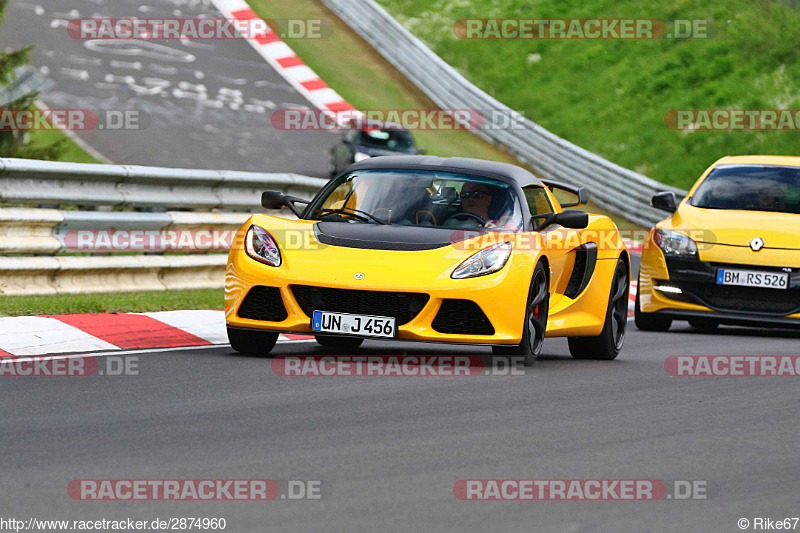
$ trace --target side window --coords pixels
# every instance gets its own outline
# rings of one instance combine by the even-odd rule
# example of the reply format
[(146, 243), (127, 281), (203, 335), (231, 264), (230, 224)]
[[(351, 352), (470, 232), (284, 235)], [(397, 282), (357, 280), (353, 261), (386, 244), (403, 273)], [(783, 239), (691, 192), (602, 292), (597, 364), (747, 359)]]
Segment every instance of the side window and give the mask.
[[(532, 186), (523, 189), (524, 194), (530, 211), (531, 216), (549, 213), (553, 212), (553, 208), (544, 188)], [(534, 229), (538, 229), (543, 220), (534, 220), (533, 223)]]
[(526, 187), (523, 190), (530, 212), (532, 216), (554, 212), (546, 192), (544, 188), (538, 187)]

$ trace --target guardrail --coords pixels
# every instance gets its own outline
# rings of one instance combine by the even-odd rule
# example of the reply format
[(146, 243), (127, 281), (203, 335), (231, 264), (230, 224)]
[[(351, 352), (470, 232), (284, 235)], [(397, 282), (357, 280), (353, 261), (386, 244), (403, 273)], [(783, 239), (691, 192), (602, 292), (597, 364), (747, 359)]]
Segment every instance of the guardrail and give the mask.
[(218, 208), (231, 209), (250, 209), (258, 207), (261, 192), (266, 189), (274, 189), (301, 194), (315, 193), (328, 180), (286, 173), (263, 173), (217, 170), (198, 170), (124, 165), (105, 165), (55, 162), (8, 158), (0, 158), (0, 202), (24, 204), (147, 207), (208, 209)]
[[(263, 173), (68, 163), (0, 158), (0, 202), (9, 207), (0, 207), (0, 255), (0, 293), (4, 295), (63, 294), (223, 287), (227, 255), (223, 253), (229, 247), (233, 234), (253, 212), (261, 212), (260, 193), (269, 188), (308, 199), (326, 183), (326, 179), (281, 173)], [(59, 209), (55, 206), (79, 206), (79, 210)], [(110, 252), (128, 252), (138, 255), (109, 255)], [(162, 255), (163, 250), (189, 253)], [(120, 236), (128, 240), (118, 247), (116, 240)], [(82, 255), (56, 255), (76, 251)], [(129, 240), (138, 237), (139, 248)], [(190, 237), (177, 240), (176, 235)], [(39, 207), (17, 207), (32, 204)], [(130, 210), (144, 207), (147, 211)]]
[(673, 191), (679, 196), (685, 196), (686, 191), (662, 184), (643, 175), (615, 164), (552, 133), (493, 98), (470, 82), (401, 25), (373, 0), (323, 0), (324, 4), (329, 8), (439, 106), (444, 109), (472, 109), (484, 112), (484, 119), (491, 120), (491, 112), (497, 112), (497, 116), (515, 116), (515, 128), (492, 127), (470, 130), (491, 142), (505, 147), (518, 158), (543, 176), (589, 187), (595, 203), (632, 221), (647, 226), (663, 219), (665, 215), (649, 206), (652, 195), (660, 191)]

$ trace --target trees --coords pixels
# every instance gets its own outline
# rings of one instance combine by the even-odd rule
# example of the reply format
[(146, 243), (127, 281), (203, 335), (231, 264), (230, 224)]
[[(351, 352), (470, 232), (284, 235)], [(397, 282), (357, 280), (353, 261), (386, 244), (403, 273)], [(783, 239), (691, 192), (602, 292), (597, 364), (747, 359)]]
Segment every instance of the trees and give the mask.
[[(23, 73), (22, 68), (28, 64), (31, 47), (9, 51), (0, 51), (0, 109), (5, 110), (35, 109), (35, 102), (38, 96), (38, 91), (21, 92), (20, 77)], [(0, 129), (0, 157), (16, 157), (36, 159), (56, 159), (63, 149), (64, 139), (60, 140), (48, 146), (35, 146), (31, 144), (29, 135), (25, 132)], [(0, 0), (0, 24), (2, 24), (8, 0)]]

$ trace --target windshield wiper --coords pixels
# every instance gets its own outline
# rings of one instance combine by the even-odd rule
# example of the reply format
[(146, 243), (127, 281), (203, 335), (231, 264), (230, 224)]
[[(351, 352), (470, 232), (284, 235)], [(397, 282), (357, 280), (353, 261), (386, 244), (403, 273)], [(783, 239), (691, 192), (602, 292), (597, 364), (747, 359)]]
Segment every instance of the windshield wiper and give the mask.
[(340, 213), (351, 214), (362, 220), (366, 220), (371, 219), (378, 223), (383, 225), (387, 225), (389, 223), (378, 218), (367, 212), (347, 207), (341, 208), (330, 208), (318, 210), (317, 209), (316, 213), (319, 217), (322, 213)]
[(703, 209), (710, 209), (723, 210), (725, 209), (734, 210), (736, 209), (727, 208), (727, 207), (710, 204), (708, 205), (693, 205), (691, 206)]

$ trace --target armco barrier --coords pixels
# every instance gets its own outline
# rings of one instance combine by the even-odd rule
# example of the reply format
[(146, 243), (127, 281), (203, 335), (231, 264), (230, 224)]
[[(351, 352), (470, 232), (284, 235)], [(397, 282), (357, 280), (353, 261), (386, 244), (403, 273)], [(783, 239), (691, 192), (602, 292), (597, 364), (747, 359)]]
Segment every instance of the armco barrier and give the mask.
[(532, 121), (523, 117), (472, 84), (401, 25), (373, 0), (322, 0), (328, 7), (438, 105), (444, 109), (474, 109), (484, 112), (496, 111), (499, 116), (515, 116), (520, 127), (513, 128), (491, 127), (473, 131), (491, 142), (505, 147), (518, 158), (543, 176), (589, 187), (596, 203), (637, 223), (648, 226), (664, 218), (663, 214), (648, 206), (652, 195), (660, 191), (672, 191), (683, 197), (686, 191), (668, 186), (606, 160), (553, 134)]
[(73, 294), (109, 292), (148, 291), (213, 288), (222, 288), (227, 255), (223, 254), (191, 255), (142, 255), (102, 256), (0, 257), (0, 295), (28, 295)]
[[(262, 211), (260, 204), (261, 192), (270, 189), (308, 198), (326, 183), (325, 179), (282, 173), (262, 173), (67, 163), (0, 158), (0, 201), (5, 207), (0, 207), (0, 255), (0, 295), (68, 294), (223, 287), (227, 255), (223, 253), (196, 253), (207, 249), (180, 249), (190, 254), (170, 254), (108, 255), (109, 250), (91, 241), (87, 247), (76, 250), (68, 237), (82, 230), (116, 232), (130, 230), (156, 232), (234, 231), (243, 224), (252, 212)], [(129, 210), (135, 208), (157, 208), (146, 212)], [(80, 209), (56, 209), (57, 206), (76, 206)], [(82, 255), (53, 255), (77, 251)], [(96, 206), (105, 206), (105, 210), (86, 210)]]
[(216, 208), (231, 209), (250, 209), (259, 207), (260, 195), (265, 189), (275, 189), (306, 196), (315, 193), (328, 180), (285, 173), (261, 173), (234, 171), (180, 169), (123, 165), (105, 165), (55, 162), (7, 158), (0, 158), (0, 202), (20, 204), (149, 207), (208, 209)]

